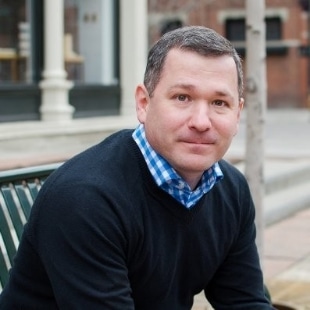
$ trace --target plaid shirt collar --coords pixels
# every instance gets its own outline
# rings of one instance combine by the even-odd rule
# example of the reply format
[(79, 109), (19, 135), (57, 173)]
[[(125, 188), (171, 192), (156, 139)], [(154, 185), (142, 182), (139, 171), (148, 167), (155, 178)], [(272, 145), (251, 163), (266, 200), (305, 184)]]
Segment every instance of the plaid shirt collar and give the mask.
[(203, 173), (199, 186), (193, 191), (191, 189), (189, 185), (185, 182), (168, 162), (151, 147), (146, 138), (144, 127), (141, 123), (134, 131), (132, 136), (140, 149), (144, 157), (148, 167), (157, 185), (167, 192), (187, 208), (191, 207), (219, 181), (224, 177), (218, 163), (216, 163), (210, 168)]

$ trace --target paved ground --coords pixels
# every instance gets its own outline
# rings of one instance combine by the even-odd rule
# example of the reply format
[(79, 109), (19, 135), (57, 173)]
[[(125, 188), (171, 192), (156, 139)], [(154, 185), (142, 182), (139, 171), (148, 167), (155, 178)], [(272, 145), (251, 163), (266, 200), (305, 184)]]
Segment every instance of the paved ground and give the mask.
[(301, 310), (310, 310), (310, 207), (266, 229), (264, 237), (265, 242), (264, 268), (266, 280), (273, 299), (275, 303), (280, 303), (290, 305)]

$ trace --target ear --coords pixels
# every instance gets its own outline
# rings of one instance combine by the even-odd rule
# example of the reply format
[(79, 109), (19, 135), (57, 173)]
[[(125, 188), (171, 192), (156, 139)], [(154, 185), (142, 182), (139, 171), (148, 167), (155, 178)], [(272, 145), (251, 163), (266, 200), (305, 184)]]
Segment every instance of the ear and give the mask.
[(143, 124), (145, 122), (147, 111), (148, 105), (150, 101), (150, 99), (148, 93), (148, 92), (143, 84), (138, 84), (140, 85), (137, 85), (135, 93), (136, 109), (137, 119), (138, 117), (139, 122)]
[(239, 102), (238, 111), (238, 123), (240, 120), (241, 111), (243, 110), (244, 104), (244, 98), (240, 98)]
[(244, 98), (240, 98), (238, 107), (237, 118), (236, 130), (234, 134), (235, 136), (238, 133), (239, 129), (240, 120), (241, 116), (241, 111), (243, 110), (244, 104)]

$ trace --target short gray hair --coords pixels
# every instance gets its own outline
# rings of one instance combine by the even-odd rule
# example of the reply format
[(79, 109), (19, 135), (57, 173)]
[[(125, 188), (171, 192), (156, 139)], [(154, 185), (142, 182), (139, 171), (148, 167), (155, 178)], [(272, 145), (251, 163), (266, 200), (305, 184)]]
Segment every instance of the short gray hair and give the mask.
[(238, 91), (240, 99), (243, 93), (243, 72), (241, 60), (237, 52), (229, 40), (225, 38), (212, 29), (201, 26), (186, 26), (168, 32), (161, 37), (153, 46), (150, 50), (148, 55), (147, 64), (144, 77), (144, 84), (151, 97), (160, 79), (167, 54), (171, 49), (178, 48), (184, 50), (192, 51), (204, 56), (216, 57), (226, 55), (231, 56), (236, 64), (238, 81)]

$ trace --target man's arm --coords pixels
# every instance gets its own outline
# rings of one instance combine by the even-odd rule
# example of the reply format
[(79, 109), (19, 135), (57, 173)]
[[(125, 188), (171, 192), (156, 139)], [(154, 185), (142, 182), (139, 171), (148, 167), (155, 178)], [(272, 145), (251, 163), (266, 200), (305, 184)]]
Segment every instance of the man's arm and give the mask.
[(241, 179), (239, 190), (235, 190), (234, 195), (235, 199), (232, 203), (236, 209), (236, 218), (240, 218), (236, 228), (236, 233), (233, 245), (229, 250), (228, 254), (216, 273), (213, 279), (209, 284), (205, 291), (206, 296), (215, 309), (273, 309), (266, 297), (264, 293), (263, 277), (257, 249), (255, 242), (256, 232), (254, 220), (255, 218), (255, 211), (253, 202), (247, 184)]
[(112, 205), (103, 195), (95, 185), (81, 184), (76, 183), (57, 188), (40, 200), (40, 214), (37, 220), (36, 240), (39, 253), (51, 283), (58, 305), (60, 309), (75, 309), (79, 308), (88, 309), (134, 309), (134, 303), (131, 297), (131, 289), (127, 274), (126, 257), (126, 240), (117, 213)]

